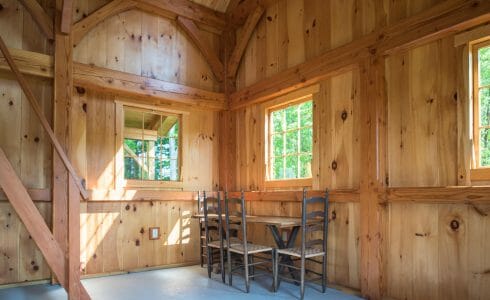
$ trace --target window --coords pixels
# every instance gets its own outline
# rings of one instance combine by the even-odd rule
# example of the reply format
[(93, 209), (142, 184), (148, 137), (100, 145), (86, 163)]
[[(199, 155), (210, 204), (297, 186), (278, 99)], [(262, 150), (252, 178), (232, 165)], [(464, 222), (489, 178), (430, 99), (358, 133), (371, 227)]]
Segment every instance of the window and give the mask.
[(180, 181), (180, 148), (181, 140), (180, 136), (181, 122), (181, 115), (146, 110), (124, 106), (124, 139), (123, 143), (124, 153), (124, 179), (131, 180), (170, 181)]
[(473, 135), (475, 158), (475, 168), (486, 168), (490, 167), (490, 40), (473, 46), (473, 122)]
[(269, 180), (302, 179), (307, 178), (311, 178), (311, 173), (313, 125), (313, 103), (311, 99), (300, 103), (297, 102), (286, 106), (277, 107), (268, 111), (268, 172), (267, 176)]

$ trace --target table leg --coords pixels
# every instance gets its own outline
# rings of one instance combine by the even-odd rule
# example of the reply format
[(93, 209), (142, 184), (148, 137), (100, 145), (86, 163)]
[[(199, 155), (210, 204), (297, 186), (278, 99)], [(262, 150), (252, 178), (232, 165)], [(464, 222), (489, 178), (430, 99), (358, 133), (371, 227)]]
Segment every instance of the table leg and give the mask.
[[(271, 225), (267, 225), (270, 229), (274, 238), (275, 242), (279, 249), (289, 248), (293, 248), (300, 227), (298, 226), (293, 227), (290, 234), (289, 238), (286, 243), (282, 238), (278, 229), (277, 226)], [(292, 265), (294, 263), (293, 262), (290, 256), (282, 256), (279, 262), (280, 263), (284, 263)], [(295, 269), (290, 267), (288, 267), (289, 271), (290, 274), (293, 279), (296, 279), (295, 272), (294, 274)], [(280, 266), (278, 271), (281, 272), (284, 268), (284, 266)]]

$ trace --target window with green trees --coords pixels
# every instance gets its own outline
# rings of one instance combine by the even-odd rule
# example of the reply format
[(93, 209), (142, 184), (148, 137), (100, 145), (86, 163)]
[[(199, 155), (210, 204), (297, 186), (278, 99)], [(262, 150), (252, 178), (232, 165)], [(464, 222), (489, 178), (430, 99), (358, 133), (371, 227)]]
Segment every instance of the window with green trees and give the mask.
[(269, 139), (268, 143), (269, 147), (269, 172), (268, 176), (269, 180), (297, 179), (306, 178), (311, 178), (311, 170), (313, 130), (313, 102), (311, 100), (269, 111)]
[(180, 180), (180, 125), (181, 119), (179, 115), (167, 114), (158, 112), (141, 110), (137, 108), (125, 107), (124, 110), (124, 178), (131, 180), (175, 181)]
[(476, 167), (490, 167), (490, 41), (488, 41), (474, 46), (473, 53), (473, 64), (474, 70), (473, 74), (474, 86), (474, 109), (473, 113), (474, 125), (474, 139)]

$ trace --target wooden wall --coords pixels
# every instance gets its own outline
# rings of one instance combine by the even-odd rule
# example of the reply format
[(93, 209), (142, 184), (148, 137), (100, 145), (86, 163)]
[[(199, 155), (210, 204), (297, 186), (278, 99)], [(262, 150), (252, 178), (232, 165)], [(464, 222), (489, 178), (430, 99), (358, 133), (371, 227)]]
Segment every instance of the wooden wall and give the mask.
[[(192, 200), (176, 200), (160, 201), (158, 195), (144, 201), (119, 201), (115, 199), (82, 203), (81, 229), (83, 266), (85, 275), (119, 272), (150, 267), (197, 262), (199, 258), (197, 224), (190, 218), (195, 208)], [(128, 11), (102, 22), (84, 37), (74, 51), (74, 61), (186, 85), (212, 91), (218, 90), (218, 85), (201, 53), (173, 21), (137, 11)], [(120, 132), (121, 107), (114, 102), (120, 100), (130, 103), (137, 101), (89, 90), (79, 91), (75, 89), (72, 101), (71, 130), (70, 146), (77, 155), (71, 158), (78, 172), (86, 181), (88, 190), (96, 190), (99, 195), (110, 194), (116, 187), (116, 169), (117, 137)], [(20, 88), (9, 72), (1, 72), (0, 77), (0, 145), (6, 152), (15, 169), (28, 188), (50, 189), (52, 178), (52, 149)], [(218, 184), (218, 112), (184, 109), (183, 113), (182, 168), (183, 181), (176, 189), (192, 191), (203, 189), (211, 190)], [(6, 199), (0, 194), (0, 283), (5, 284), (51, 278), (51, 274), (40, 253)], [(18, 0), (0, 0), (0, 34), (9, 47), (53, 55), (53, 43), (46, 39)], [(29, 83), (40, 100), (46, 116), (51, 122), (53, 107), (53, 81), (28, 77)], [(108, 2), (104, 1), (76, 1), (74, 19), (78, 20)], [(51, 202), (46, 199), (36, 203), (49, 225), (51, 221)], [(156, 241), (148, 240), (148, 227), (160, 227), (162, 238)], [(205, 32), (214, 47), (219, 47), (217, 33)], [(46, 0), (40, 2), (52, 16), (54, 1)], [(102, 195), (96, 200), (105, 200)]]
[[(462, 83), (464, 47), (455, 47), (453, 36), (405, 52), (386, 57), (386, 81), (388, 100), (387, 182), (389, 187), (432, 187), (470, 184), (465, 169), (461, 167), (461, 158), (466, 155), (457, 140), (467, 127), (462, 128), (460, 110), (467, 104)], [(433, 204), (428, 198), (426, 202), (387, 203), (384, 245), (384, 293), (387, 298), (400, 299), (483, 299), (489, 297), (487, 271), (490, 267), (487, 252), (490, 228), (488, 222), (487, 205), (470, 205), (462, 200), (460, 204)], [(337, 47), (364, 35), (381, 26), (391, 24), (422, 11), (442, 1), (421, 0), (417, 1), (319, 1), (283, 0), (268, 9), (259, 24), (247, 49), (238, 73), (238, 89), (249, 86), (330, 49)], [(353, 70), (319, 82), (319, 91), (314, 96), (314, 151), (312, 189), (359, 189), (359, 165), (361, 148), (359, 144), (360, 116), (360, 71)], [(354, 219), (359, 217), (359, 203), (334, 203), (336, 219), (330, 220), (329, 243), (329, 277), (331, 282), (359, 289), (359, 228)], [(265, 140), (262, 128), (265, 103), (248, 106), (234, 111), (237, 142), (235, 188), (265, 190), (263, 163), (265, 159), (263, 145)], [(285, 212), (292, 215), (287, 206), (276, 204), (272, 205), (260, 203), (260, 212)], [(348, 111), (348, 118), (343, 123), (340, 116), (343, 110)], [(450, 223), (455, 220), (460, 226), (453, 230)], [(335, 160), (338, 168), (332, 171), (331, 164)]]

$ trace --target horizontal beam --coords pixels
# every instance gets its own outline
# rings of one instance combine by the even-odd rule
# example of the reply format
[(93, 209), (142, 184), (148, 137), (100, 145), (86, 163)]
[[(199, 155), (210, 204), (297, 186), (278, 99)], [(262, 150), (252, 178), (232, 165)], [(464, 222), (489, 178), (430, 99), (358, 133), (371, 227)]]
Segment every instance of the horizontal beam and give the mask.
[[(98, 91), (117, 94), (122, 96), (135, 97), (139, 99), (148, 100), (165, 101), (179, 104), (183, 106), (201, 109), (222, 110), (226, 108), (226, 100), (224, 94), (207, 91), (178, 84), (140, 76), (136, 75), (88, 65), (78, 63), (74, 63), (74, 82), (75, 86), (81, 86)], [(155, 105), (162, 104), (159, 102), (154, 102)]]
[[(34, 52), (11, 48), (8, 49), (14, 61), (22, 74), (30, 75), (47, 78), (54, 78), (54, 60), (52, 56), (40, 53)], [(0, 54), (0, 70), (3, 70), (11, 72), (10, 66), (8, 64), (5, 58)]]
[(490, 187), (475, 187), (455, 186), (453, 187), (414, 187), (392, 188), (388, 188), (385, 195), (380, 195), (380, 202), (385, 203), (409, 202), (420, 203), (490, 203)]
[[(245, 200), (250, 201), (268, 201), (291, 202), (302, 202), (303, 192), (301, 191), (253, 191), (251, 192), (244, 192)], [(329, 193), (329, 202), (359, 202), (359, 192), (356, 190), (330, 190)], [(325, 191), (319, 190), (314, 191), (308, 191), (308, 196), (321, 196), (325, 195)], [(229, 192), (228, 197), (238, 198), (241, 194), (241, 192)]]
[(192, 201), (197, 200), (197, 192), (187, 191), (177, 191), (155, 190), (145, 190), (119, 189), (115, 190), (97, 189), (89, 190), (89, 199), (92, 201)]
[[(78, 63), (74, 63), (74, 80), (75, 84), (96, 90), (145, 99), (167, 101), (179, 103), (185, 106), (190, 106), (204, 109), (221, 110), (226, 109), (226, 98), (223, 94), (190, 87), (183, 85), (112, 70)], [(54, 73), (53, 68), (54, 64), (53, 57), (48, 55), (17, 49), (9, 49), (11, 56), (22, 74), (37, 76), (47, 78), (53, 78)], [(9, 66), (3, 57), (0, 57), (0, 70), (11, 71)]]
[[(51, 189), (27, 189), (27, 191), (32, 200), (34, 201), (51, 202), (52, 197), (51, 194)], [(1, 188), (0, 190), (0, 201), (8, 200), (7, 196), (5, 194)]]
[(472, 27), (490, 20), (490, 1), (468, 0), (459, 0), (455, 1), (446, 1), (432, 7), (420, 13), (334, 49), (330, 50), (319, 56), (238, 91), (231, 95), (230, 109), (237, 109), (245, 106), (262, 102), (290, 92), (295, 89), (310, 85), (330, 76), (343, 72), (351, 66), (358, 64), (360, 60), (366, 58), (368, 54), (379, 53), (386, 55), (416, 47)]
[(118, 14), (133, 9), (137, 9), (152, 14), (174, 19), (181, 16), (202, 24), (224, 30), (227, 18), (225, 14), (213, 10), (209, 8), (187, 0), (140, 0), (136, 1), (130, 0), (114, 0), (105, 5), (94, 12), (87, 17), (79, 21), (73, 25), (73, 42), (76, 46), (84, 36), (93, 28), (102, 21)]

